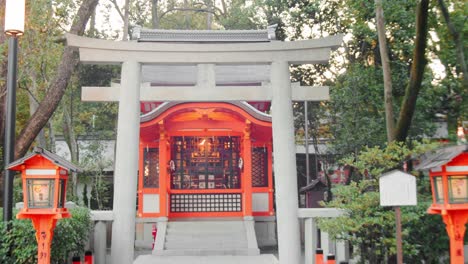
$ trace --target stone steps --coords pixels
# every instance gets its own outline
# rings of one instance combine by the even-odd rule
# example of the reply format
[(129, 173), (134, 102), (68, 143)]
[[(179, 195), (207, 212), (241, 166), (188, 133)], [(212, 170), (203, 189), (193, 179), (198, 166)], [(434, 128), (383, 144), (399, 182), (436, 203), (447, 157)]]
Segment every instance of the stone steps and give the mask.
[(277, 259), (274, 255), (268, 254), (269, 255), (245, 256), (168, 256), (142, 255), (138, 257), (133, 264), (188, 264), (186, 263), (195, 264), (277, 264), (279, 263)]
[(258, 255), (259, 251), (256, 242), (254, 248), (250, 242), (250, 249), (249, 244), (246, 226), (244, 220), (221, 220), (215, 221), (211, 220), (209, 221), (176, 221), (168, 222), (166, 229), (163, 249), (153, 251), (153, 255), (164, 256), (219, 256), (226, 255), (241, 256)]

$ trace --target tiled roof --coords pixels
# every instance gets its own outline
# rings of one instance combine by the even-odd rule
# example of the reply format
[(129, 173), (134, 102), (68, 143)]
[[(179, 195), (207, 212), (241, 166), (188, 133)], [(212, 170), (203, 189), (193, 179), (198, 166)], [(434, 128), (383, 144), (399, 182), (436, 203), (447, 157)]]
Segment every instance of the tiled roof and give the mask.
[[(232, 102), (225, 102), (236, 106), (242, 109), (248, 113), (255, 118), (262, 121), (271, 122), (271, 115), (261, 112), (257, 109), (248, 103), (244, 101), (234, 101)], [(140, 122), (146, 122), (151, 120), (155, 118), (170, 108), (177, 105), (187, 103), (185, 102), (164, 102), (156, 107), (151, 111), (140, 116)]]
[(79, 172), (82, 170), (81, 169), (72, 163), (55, 154), (44, 149), (39, 147), (35, 147), (33, 151), (22, 158), (19, 159), (9, 164), (5, 169), (9, 169), (25, 163), (28, 160), (34, 156), (39, 154), (40, 155), (52, 162), (52, 163), (56, 165), (74, 172)]
[(273, 25), (264, 30), (173, 30), (151, 29), (136, 27), (132, 36), (132, 39), (141, 42), (232, 42), (268, 42), (271, 40), (275, 40), (275, 35), (276, 25)]
[(468, 151), (468, 145), (458, 145), (456, 146), (452, 146), (439, 149), (434, 152), (426, 153), (421, 159), (421, 163), (414, 168), (417, 170), (426, 170), (444, 165), (450, 162), (454, 158), (464, 152)]

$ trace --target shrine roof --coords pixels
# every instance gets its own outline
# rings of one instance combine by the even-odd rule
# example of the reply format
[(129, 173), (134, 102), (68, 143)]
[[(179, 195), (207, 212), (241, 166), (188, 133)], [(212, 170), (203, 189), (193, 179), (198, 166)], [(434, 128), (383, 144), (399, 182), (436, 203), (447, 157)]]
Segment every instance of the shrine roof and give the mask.
[[(236, 106), (240, 108), (248, 113), (253, 117), (257, 119), (262, 121), (271, 122), (271, 115), (269, 115), (260, 111), (256, 108), (248, 103), (243, 101), (238, 101), (240, 102), (234, 101), (236, 102), (225, 102)], [(180, 104), (188, 103), (186, 102), (165, 102), (158, 105), (151, 111), (142, 115), (140, 118), (140, 122), (146, 122), (151, 120), (157, 117), (163, 113), (170, 108)]]
[(263, 30), (175, 30), (151, 29), (136, 27), (132, 36), (132, 39), (141, 42), (208, 42), (212, 43), (253, 42), (268, 42), (276, 39), (275, 34), (276, 24)]
[[(145, 115), (152, 111), (165, 102), (153, 101), (143, 101), (141, 102), (140, 103), (140, 108), (141, 116)], [(270, 110), (271, 102), (267, 101), (250, 101), (246, 103), (253, 107), (258, 111), (262, 113), (266, 113)]]

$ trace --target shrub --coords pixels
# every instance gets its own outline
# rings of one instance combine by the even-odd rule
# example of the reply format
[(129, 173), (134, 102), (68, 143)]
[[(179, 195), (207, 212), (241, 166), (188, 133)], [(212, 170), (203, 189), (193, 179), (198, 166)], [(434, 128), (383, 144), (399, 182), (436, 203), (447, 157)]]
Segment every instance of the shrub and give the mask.
[[(389, 143), (385, 148), (376, 147), (367, 148), (356, 157), (348, 158), (346, 163), (352, 165), (360, 174), (348, 185), (339, 185), (332, 188), (334, 200), (323, 204), (326, 206), (345, 210), (349, 214), (336, 218), (322, 218), (318, 220), (319, 227), (324, 231), (328, 232), (333, 239), (340, 240), (347, 240), (354, 249), (355, 254), (360, 257), (360, 263), (394, 263), (396, 257), (395, 214), (391, 208), (380, 206), (380, 199), (378, 177), (384, 172), (400, 166), (404, 160), (422, 153), (433, 145), (413, 143), (412, 148), (402, 143)], [(404, 260), (408, 263), (438, 263), (440, 259), (448, 250), (448, 241), (444, 224), (440, 216), (428, 215), (426, 211), (431, 201), (431, 194), (429, 180), (420, 175), (417, 179), (418, 187), (418, 206), (406, 206), (402, 208), (402, 228)]]
[[(52, 243), (51, 256), (51, 263), (66, 263), (70, 255), (83, 255), (88, 235), (92, 225), (90, 218), (89, 210), (85, 208), (76, 208), (71, 210), (72, 217), (59, 220), (54, 231), (54, 235)], [(16, 219), (9, 222), (11, 229), (7, 231), (5, 222), (0, 222), (0, 257), (0, 263), (9, 264), (20, 264), (37, 263), (37, 243), (35, 239), (35, 231), (30, 220), (18, 220)]]

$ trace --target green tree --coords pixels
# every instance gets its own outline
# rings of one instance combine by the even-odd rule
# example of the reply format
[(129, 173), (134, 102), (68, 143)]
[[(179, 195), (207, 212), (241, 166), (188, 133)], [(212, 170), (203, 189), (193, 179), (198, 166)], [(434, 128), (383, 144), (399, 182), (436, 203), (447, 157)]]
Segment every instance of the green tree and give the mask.
[[(111, 102), (106, 103), (86, 102), (81, 102), (81, 87), (86, 86), (110, 86), (112, 81), (119, 76), (120, 67), (112, 66), (88, 65), (78, 65), (76, 72), (72, 76), (70, 83), (65, 91), (65, 95), (53, 117), (55, 127), (55, 131), (61, 131), (67, 145), (71, 154), (71, 161), (76, 164), (82, 164), (86, 154), (88, 146), (78, 143), (84, 139), (97, 142), (103, 139), (114, 139), (116, 134), (117, 108), (117, 103)], [(78, 179), (78, 175), (74, 172), (70, 186), (70, 199), (77, 199), (78, 195), (77, 191)], [(82, 167), (86, 173), (89, 166)], [(94, 153), (98, 157), (103, 153)]]
[[(78, 59), (73, 48), (69, 47), (65, 47), (63, 52), (61, 58), (55, 66), (57, 70), (47, 86), (47, 90), (36, 111), (27, 121), (22, 128), (15, 145), (15, 157), (17, 158), (24, 155), (41, 130), (48, 121), (57, 107), (64, 93), (74, 69), (78, 61)], [(84, 0), (79, 7), (76, 15), (71, 23), (70, 33), (81, 35), (83, 34), (87, 23), (99, 0)], [(70, 17), (65, 14), (62, 18), (67, 19)], [(62, 10), (59, 8), (62, 12), (66, 12), (68, 10)]]
[(90, 209), (103, 210), (112, 208), (111, 203), (112, 196), (111, 192), (111, 184), (106, 179), (105, 171), (109, 169), (113, 165), (111, 160), (108, 159), (105, 155), (106, 153), (105, 146), (100, 140), (90, 140), (85, 144), (81, 144), (82, 154), (80, 158), (80, 165), (84, 171), (80, 176), (82, 182), (86, 183), (86, 188), (91, 188), (91, 196), (89, 201), (84, 205), (89, 205)]
[[(353, 156), (342, 161), (356, 167), (356, 173), (350, 185), (338, 185), (333, 188), (334, 199), (326, 203), (327, 207), (339, 208), (346, 211), (347, 215), (331, 219), (320, 219), (319, 227), (330, 234), (334, 239), (349, 241), (360, 258), (360, 263), (388, 263), (394, 260), (396, 252), (395, 229), (395, 218), (393, 210), (380, 206), (380, 198), (378, 190), (378, 178), (382, 173), (394, 168), (401, 166), (402, 162), (414, 155), (422, 154), (435, 145), (420, 144), (415, 142), (411, 148), (401, 143), (391, 142), (384, 148), (377, 147), (367, 148), (357, 156), (357, 162)], [(440, 218), (426, 214), (427, 207), (431, 200), (430, 191), (428, 194), (428, 179), (420, 176), (417, 180), (419, 186), (418, 207), (403, 207), (402, 212), (403, 236), (403, 245), (405, 260), (411, 263), (426, 261), (425, 263), (436, 263), (443, 254), (447, 252), (447, 238), (439, 235), (436, 239), (433, 233), (444, 233), (444, 225)], [(433, 247), (427, 251), (427, 244), (430, 240)]]
[(468, 39), (465, 37), (468, 33), (468, 23), (466, 22), (467, 6), (465, 1), (457, 0), (438, 0), (435, 9), (434, 17), (431, 21), (435, 32), (431, 38), (433, 44), (430, 48), (432, 53), (439, 58), (444, 70), (444, 75), (438, 79), (437, 89), (442, 90), (441, 103), (442, 106), (441, 113), (447, 116), (449, 132), (452, 138), (456, 138), (457, 127), (461, 121), (468, 119), (468, 90), (466, 66), (468, 62), (465, 54), (468, 47)]

